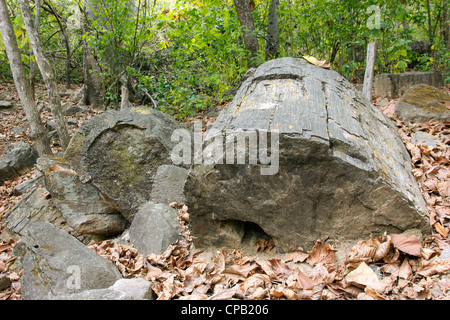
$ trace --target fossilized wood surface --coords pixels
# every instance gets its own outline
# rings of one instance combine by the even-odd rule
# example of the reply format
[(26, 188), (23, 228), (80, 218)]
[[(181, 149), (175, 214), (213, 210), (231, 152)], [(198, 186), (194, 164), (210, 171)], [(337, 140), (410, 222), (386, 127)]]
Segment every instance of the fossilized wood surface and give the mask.
[(253, 130), (264, 131), (279, 130), (279, 172), (274, 175), (260, 175), (260, 164), (231, 165), (227, 164), (196, 165), (192, 167), (185, 188), (186, 198), (189, 209), (194, 243), (199, 247), (212, 244), (237, 246), (241, 242), (246, 230), (241, 221), (254, 222), (273, 238), (278, 248), (285, 251), (299, 246), (310, 247), (319, 239), (356, 239), (385, 231), (394, 232), (416, 227), (427, 230), (426, 207), (416, 181), (411, 173), (410, 158), (392, 123), (355, 90), (348, 81), (334, 71), (316, 67), (301, 59), (284, 58), (270, 61), (260, 66), (252, 77), (248, 78), (240, 87), (233, 101), (223, 110), (207, 135), (206, 144), (214, 139), (215, 135), (225, 135), (239, 131)]

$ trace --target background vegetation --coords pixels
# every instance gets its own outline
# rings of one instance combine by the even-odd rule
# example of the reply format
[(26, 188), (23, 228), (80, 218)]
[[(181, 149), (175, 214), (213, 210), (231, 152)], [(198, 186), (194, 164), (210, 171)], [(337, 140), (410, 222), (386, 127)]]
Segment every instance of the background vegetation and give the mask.
[[(86, 17), (84, 0), (43, 0), (39, 30), (44, 48), (60, 81), (70, 87), (72, 83), (83, 83), (83, 43), (87, 45), (98, 62), (104, 87), (104, 102), (109, 107), (117, 107), (120, 101), (120, 87), (124, 79), (133, 88), (133, 102), (157, 107), (181, 119), (207, 108), (221, 103), (229, 97), (228, 90), (236, 86), (248, 68), (250, 56), (244, 47), (242, 33), (233, 0), (176, 0), (170, 1), (148, 0), (96, 0), (95, 18)], [(447, 0), (418, 0), (412, 1), (396, 0), (279, 0), (279, 57), (309, 55), (328, 60), (333, 68), (352, 81), (357, 82), (364, 76), (365, 52), (368, 42), (377, 41), (376, 73), (401, 72), (406, 70), (439, 71), (444, 73), (444, 83), (450, 82), (449, 65)], [(8, 0), (12, 21), (22, 54), (22, 59), (27, 71), (33, 59), (21, 14), (16, 0)], [(260, 48), (257, 57), (259, 63), (265, 62), (264, 50), (270, 1), (251, 0), (254, 4), (252, 12)], [(0, 78), (9, 79), (11, 74), (4, 49), (0, 39)], [(367, 9), (373, 4), (380, 9), (380, 26), (372, 29), (368, 22), (375, 12)]]

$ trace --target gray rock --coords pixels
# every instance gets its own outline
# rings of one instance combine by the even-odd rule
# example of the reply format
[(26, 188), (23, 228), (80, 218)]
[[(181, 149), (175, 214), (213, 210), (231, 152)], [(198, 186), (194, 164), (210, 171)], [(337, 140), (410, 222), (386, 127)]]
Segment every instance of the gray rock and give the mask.
[(171, 141), (171, 136), (175, 129), (182, 128), (173, 118), (156, 110), (145, 108), (134, 108), (120, 111), (109, 110), (98, 115), (83, 123), (79, 130), (73, 136), (68, 147), (65, 152), (65, 158), (69, 160), (71, 166), (79, 175), (80, 179), (83, 183), (89, 182), (98, 189), (108, 203), (119, 211), (130, 223), (139, 207), (150, 199), (153, 181), (159, 166), (163, 164), (172, 164), (170, 153), (175, 143)]
[(23, 182), (14, 187), (13, 192), (14, 195), (17, 196), (24, 194), (31, 188), (42, 181), (43, 181), (43, 176), (41, 175), (38, 176), (30, 180), (26, 181)]
[(71, 169), (66, 159), (61, 157), (45, 155), (37, 160), (37, 169), (44, 175), (45, 186), (52, 196), (56, 206), (62, 214), (69, 225), (77, 231), (83, 234), (109, 236), (117, 234), (123, 231), (127, 225), (127, 220), (119, 213), (104, 202), (95, 188), (88, 183), (83, 183), (78, 179), (78, 175)]
[(64, 115), (67, 116), (71, 116), (76, 114), (80, 112), (82, 112), (82, 108), (78, 106), (72, 106), (68, 107), (68, 108), (64, 110)]
[(151, 201), (165, 204), (169, 204), (173, 202), (184, 203), (185, 199), (184, 194), (184, 187), (187, 177), (187, 170), (183, 168), (177, 166), (171, 165), (162, 165), (158, 167), (154, 180), (152, 188), (151, 197)]
[(8, 146), (4, 151), (3, 155), (0, 159), (0, 184), (2, 184), (8, 180), (14, 179), (31, 171), (35, 164), (38, 157), (38, 152), (29, 144), (20, 142)]
[(13, 235), (24, 236), (26, 228), (29, 224), (40, 221), (46, 221), (59, 225), (66, 223), (59, 210), (52, 210), (52, 201), (43, 196), (47, 191), (44, 186), (37, 184), (31, 188), (24, 198), (5, 214), (2, 221), (5, 228), (2, 233), (2, 238), (6, 240), (6, 236), (18, 239)]
[(6, 273), (2, 273), (1, 275), (0, 273), (0, 291), (7, 289), (11, 284), (11, 282), (7, 274)]
[(56, 128), (55, 122), (53, 121), (47, 121), (46, 123), (46, 127), (50, 130), (49, 131), (55, 130)]
[(0, 101), (0, 109), (7, 109), (12, 108), (13, 104), (11, 102), (7, 101)]
[[(429, 231), (429, 224), (426, 218), (426, 206), (416, 181), (411, 173), (411, 159), (391, 121), (363, 97), (337, 72), (317, 67), (301, 59), (283, 58), (262, 64), (252, 76), (243, 83), (234, 99), (221, 113), (205, 138), (203, 154), (217, 140), (227, 152), (231, 144), (222, 144), (223, 138), (233, 138), (254, 133), (254, 137), (259, 137), (258, 153), (253, 151), (254, 161), (250, 164), (250, 157), (240, 165), (235, 158), (211, 156), (215, 163), (205, 163), (192, 166), (185, 187), (186, 204), (189, 208), (191, 236), (197, 248), (213, 245), (237, 246), (242, 244), (246, 234), (255, 229), (272, 237), (278, 250), (284, 251), (299, 247), (310, 248), (320, 239), (352, 240), (386, 232), (397, 232), (415, 227)], [(261, 157), (268, 149), (271, 155), (270, 161)], [(276, 137), (276, 129), (280, 137), (270, 144), (272, 136)], [(269, 146), (263, 141), (269, 131)]]
[(411, 134), (411, 142), (415, 144), (419, 144), (420, 143), (425, 146), (426, 146), (432, 150), (437, 148), (437, 138), (433, 135), (425, 132), (419, 131), (420, 132), (415, 132)]
[(450, 102), (450, 95), (434, 87), (423, 84), (419, 84), (409, 88), (397, 103), (395, 113), (405, 122), (411, 121), (412, 122), (426, 122), (434, 118), (445, 121), (450, 121), (450, 109), (446, 107)]
[(83, 96), (84, 92), (84, 86), (83, 86), (80, 88), (72, 95), (71, 100), (72, 102), (76, 102), (80, 100)]
[(96, 289), (88, 290), (77, 293), (52, 296), (48, 299), (53, 300), (133, 300), (131, 296), (124, 292), (120, 291), (115, 291), (108, 288), (102, 289)]
[(389, 103), (389, 100), (386, 98), (384, 98), (380, 100), (377, 104), (379, 106), (384, 106)]
[(374, 81), (374, 96), (379, 97), (387, 97), (396, 98), (400, 97), (412, 86), (419, 84), (425, 84), (436, 87), (440, 87), (442, 84), (442, 74), (437, 72), (404, 72), (406, 73), (392, 74), (380, 74), (375, 76)]
[(48, 222), (69, 233), (75, 237), (80, 241), (87, 244), (96, 238), (90, 235), (85, 235), (78, 232), (68, 225), (65, 219), (54, 203), (54, 199), (50, 197), (46, 188), (41, 184), (42, 180), (39, 179), (34, 185), (30, 187), (25, 196), (11, 209), (3, 216), (2, 221), (4, 228), (0, 235), (1, 238), (6, 241), (13, 239), (17, 241), (26, 234), (26, 230), (29, 225), (34, 223), (43, 221)]
[(156, 295), (152, 289), (152, 284), (151, 282), (141, 278), (133, 278), (129, 279), (120, 279), (112, 286), (107, 289), (128, 294), (134, 300), (156, 300)]
[(182, 230), (178, 220), (178, 215), (177, 210), (168, 206), (168, 205), (156, 203), (150, 201), (144, 204), (136, 215), (129, 229), (129, 237), (130, 241), (139, 252), (140, 254), (147, 255), (152, 253), (155, 254), (160, 254), (164, 252), (169, 245), (182, 238), (179, 234)]
[(68, 120), (67, 118), (67, 123), (71, 125), (77, 125), (77, 120), (73, 118), (69, 118)]
[(24, 300), (41, 300), (50, 299), (54, 296), (78, 293), (86, 290), (106, 288), (112, 285), (122, 276), (113, 264), (100, 256), (93, 250), (87, 247), (69, 234), (47, 222), (38, 222), (28, 225), (26, 235), (23, 239), (27, 248), (27, 252), (23, 260), (23, 275), (21, 279), (22, 289), (22, 296)]
[(26, 130), (28, 127), (28, 125), (24, 125), (26, 126), (17, 127), (13, 128), (13, 131), (16, 133), (22, 132)]
[(448, 248), (443, 249), (440, 255), (441, 258), (446, 259), (450, 259), (450, 247), (446, 247)]

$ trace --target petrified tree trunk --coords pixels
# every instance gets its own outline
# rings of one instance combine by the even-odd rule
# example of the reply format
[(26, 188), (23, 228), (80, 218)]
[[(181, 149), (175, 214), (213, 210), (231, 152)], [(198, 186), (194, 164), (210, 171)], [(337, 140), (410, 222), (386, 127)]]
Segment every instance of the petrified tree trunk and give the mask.
[[(429, 229), (429, 223), (425, 217), (426, 206), (412, 173), (409, 155), (390, 120), (365, 99), (338, 73), (315, 66), (301, 59), (283, 58), (269, 61), (262, 65), (241, 86), (233, 101), (223, 110), (205, 138), (203, 153), (218, 139), (229, 140), (221, 150), (211, 157), (216, 161), (193, 166), (185, 185), (186, 203), (189, 208), (192, 238), (196, 247), (215, 245), (241, 246), (250, 231), (258, 230), (272, 237), (278, 250), (288, 250), (301, 246), (308, 249), (318, 240), (354, 240), (385, 232), (399, 232), (411, 228)], [(229, 141), (236, 136), (239, 144), (240, 133), (250, 138), (245, 144), (249, 147), (244, 161), (238, 162), (239, 156), (228, 158), (229, 148), (235, 148)], [(266, 161), (267, 150), (270, 150), (270, 162)], [(270, 138), (263, 138), (268, 131)], [(276, 170), (263, 172), (271, 167)]]
[(29, 4), (26, 0), (20, 0), (19, 2), (24, 22), (32, 49), (42, 76), (47, 88), (49, 95), (51, 112), (54, 119), (56, 128), (63, 150), (67, 147), (70, 139), (67, 129), (62, 111), (61, 102), (57, 86), (57, 82), (50, 65), (44, 53), (40, 39), (35, 28), (34, 21)]
[(30, 125), (32, 138), (36, 145), (36, 149), (40, 155), (48, 154), (52, 154), (50, 146), (50, 142), (47, 136), (47, 132), (41, 121), (39, 113), (35, 105), (33, 94), (22, 63), (21, 56), (10, 19), (8, 9), (5, 0), (0, 0), (0, 31), (2, 35), (3, 41), (9, 61), (15, 84), (17, 91), (28, 121)]

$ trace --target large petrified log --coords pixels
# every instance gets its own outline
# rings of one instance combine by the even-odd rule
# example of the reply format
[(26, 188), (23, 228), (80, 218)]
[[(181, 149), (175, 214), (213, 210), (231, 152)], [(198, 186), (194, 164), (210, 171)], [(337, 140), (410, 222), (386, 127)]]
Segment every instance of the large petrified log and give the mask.
[[(344, 78), (334, 71), (319, 68), (300, 59), (284, 58), (263, 63), (240, 87), (233, 101), (223, 110), (205, 138), (203, 152), (204, 157), (211, 144), (220, 145), (217, 141), (229, 141), (240, 132), (248, 135), (255, 131), (259, 143), (256, 149), (251, 147), (252, 142), (248, 140), (249, 152), (243, 163), (224, 158), (232, 143), (222, 143), (223, 153), (212, 151), (211, 161), (192, 166), (185, 187), (186, 203), (189, 207), (192, 235), (195, 246), (219, 245), (238, 246), (255, 231), (271, 236), (279, 250), (288, 250), (298, 246), (311, 247), (318, 239), (357, 239), (384, 232), (398, 232), (412, 228), (428, 229), (425, 203), (411, 171), (410, 157), (398, 136), (394, 125), (366, 99), (362, 97)], [(266, 146), (264, 132), (268, 132), (268, 150), (273, 163), (269, 163), (261, 157)]]

